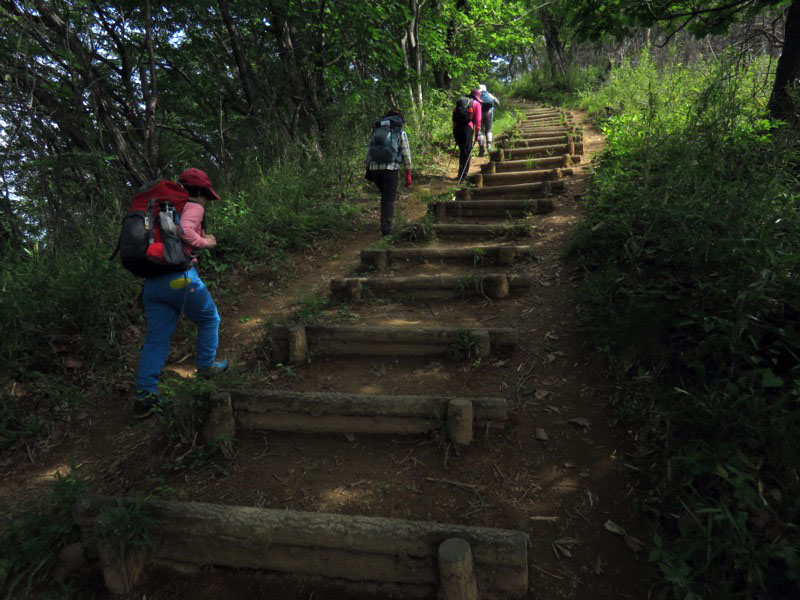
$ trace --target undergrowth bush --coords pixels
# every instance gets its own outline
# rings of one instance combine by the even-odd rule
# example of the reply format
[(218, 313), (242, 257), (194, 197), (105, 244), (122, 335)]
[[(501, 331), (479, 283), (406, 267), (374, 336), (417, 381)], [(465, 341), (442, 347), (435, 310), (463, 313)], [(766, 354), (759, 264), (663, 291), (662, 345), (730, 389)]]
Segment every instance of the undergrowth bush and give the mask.
[(533, 70), (510, 83), (503, 91), (509, 96), (527, 99), (527, 100), (559, 106), (568, 106), (573, 104), (577, 93), (583, 90), (593, 89), (599, 84), (602, 76), (602, 71), (598, 68), (592, 66), (588, 67), (568, 66), (564, 73), (559, 73), (554, 77), (546, 67)]
[[(277, 268), (283, 264), (288, 251), (300, 249), (314, 240), (335, 234), (351, 224), (360, 207), (348, 197), (353, 192), (352, 184), (338, 185), (329, 181), (342, 167), (324, 162), (308, 164), (294, 158), (287, 158), (259, 174), (244, 176), (221, 193), (223, 201), (208, 203), (208, 221), (220, 244), (211, 255), (214, 260), (232, 265), (259, 261), (262, 267), (271, 265)], [(345, 171), (352, 180), (352, 165)]]
[(650, 447), (642, 460), (641, 483), (646, 489), (645, 508), (658, 518), (659, 526), (651, 553), (678, 598), (791, 598), (800, 584), (800, 488), (797, 467), (800, 462), (800, 330), (800, 231), (797, 133), (763, 118), (766, 95), (761, 61), (745, 66), (731, 60), (690, 67), (675, 65), (657, 70), (645, 55), (635, 67), (625, 63), (612, 74), (605, 89), (583, 95), (582, 104), (598, 116), (609, 139), (594, 178), (586, 215), (572, 248), (590, 272), (583, 297), (599, 343), (626, 382), (619, 406), (646, 431)]

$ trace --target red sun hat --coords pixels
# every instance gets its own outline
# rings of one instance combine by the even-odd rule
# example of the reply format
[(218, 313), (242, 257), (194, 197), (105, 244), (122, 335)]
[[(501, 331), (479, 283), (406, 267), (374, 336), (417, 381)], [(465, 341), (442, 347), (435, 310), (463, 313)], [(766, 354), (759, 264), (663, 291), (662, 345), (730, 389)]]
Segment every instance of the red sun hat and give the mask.
[(186, 186), (192, 186), (206, 188), (214, 199), (220, 200), (220, 196), (215, 191), (212, 186), (208, 175), (202, 170), (195, 168), (189, 168), (182, 172), (179, 177), (179, 183)]

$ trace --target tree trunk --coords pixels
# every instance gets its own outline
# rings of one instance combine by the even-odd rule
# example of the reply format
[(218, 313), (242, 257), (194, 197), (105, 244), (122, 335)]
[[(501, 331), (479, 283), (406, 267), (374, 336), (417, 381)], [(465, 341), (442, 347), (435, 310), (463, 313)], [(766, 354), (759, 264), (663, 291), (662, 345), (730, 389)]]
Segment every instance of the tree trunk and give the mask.
[(422, 86), (422, 60), (419, 42), (419, 28), (420, 12), (421, 8), (419, 0), (409, 0), (409, 6), (412, 16), (410, 21), (407, 26), (408, 38), (408, 48), (410, 63), (415, 75), (414, 90), (413, 88), (412, 96), (418, 109), (422, 110), (423, 105)]
[(296, 128), (299, 123), (305, 123), (304, 131), (311, 137), (312, 151), (321, 157), (321, 149), (318, 144), (322, 134), (323, 126), (321, 115), (321, 108), (312, 85), (308, 81), (309, 77), (315, 79), (311, 73), (310, 77), (305, 69), (312, 67), (303, 61), (301, 48), (295, 45), (292, 26), (287, 15), (283, 14), (279, 9), (273, 8), (271, 12), (272, 18), (272, 28), (278, 44), (280, 57), (285, 69), (288, 86), (288, 95), (295, 108), (294, 115), (290, 129), (290, 136), (296, 139)]
[[(410, 54), (409, 47), (409, 32), (407, 26), (400, 41), (403, 52), (404, 65), (407, 77), (411, 70), (411, 64), (409, 54)], [(413, 83), (410, 78), (407, 83), (409, 99), (412, 106), (416, 105), (413, 87)]]
[(560, 39), (559, 34), (559, 27), (550, 11), (546, 8), (541, 10), (541, 15), (548, 58), (550, 64), (551, 76), (555, 78), (566, 73), (563, 61), (563, 43)]
[[(444, 67), (433, 65), (433, 73), (437, 88), (444, 90), (451, 90), (452, 78)], [(456, 24), (455, 19), (451, 19), (448, 26), (445, 44), (451, 54), (457, 55), (457, 49), (453, 48), (456, 28)], [(456, 0), (455, 7), (456, 12), (466, 10), (466, 0)], [(434, 12), (441, 13), (444, 8), (437, 3), (434, 3), (433, 8)]]
[(800, 81), (800, 0), (794, 0), (789, 7), (785, 23), (784, 41), (781, 55), (778, 61), (775, 80), (768, 106), (771, 115), (776, 118), (792, 121), (798, 120), (798, 107), (789, 92), (789, 88)]
[(231, 14), (228, 0), (218, 0), (218, 4), (222, 18), (229, 35), (232, 51), (239, 75), (248, 109), (248, 114), (254, 114), (257, 97), (253, 89), (252, 78), (239, 33)]
[(151, 3), (147, 0), (145, 4), (145, 42), (148, 59), (147, 76), (143, 65), (140, 71), (143, 97), (145, 103), (145, 161), (147, 165), (149, 178), (158, 179), (161, 175), (158, 136), (156, 125), (156, 109), (158, 101), (158, 93), (153, 45), (152, 32)]

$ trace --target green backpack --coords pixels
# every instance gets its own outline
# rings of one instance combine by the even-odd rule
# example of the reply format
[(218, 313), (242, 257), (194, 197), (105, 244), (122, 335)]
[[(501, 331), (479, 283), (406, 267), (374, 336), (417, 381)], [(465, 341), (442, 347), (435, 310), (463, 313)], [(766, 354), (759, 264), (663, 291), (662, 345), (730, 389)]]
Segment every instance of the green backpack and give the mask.
[(384, 116), (376, 122), (373, 128), (368, 147), (368, 161), (380, 164), (400, 164), (402, 161), (401, 134), (404, 122), (403, 118), (398, 115)]

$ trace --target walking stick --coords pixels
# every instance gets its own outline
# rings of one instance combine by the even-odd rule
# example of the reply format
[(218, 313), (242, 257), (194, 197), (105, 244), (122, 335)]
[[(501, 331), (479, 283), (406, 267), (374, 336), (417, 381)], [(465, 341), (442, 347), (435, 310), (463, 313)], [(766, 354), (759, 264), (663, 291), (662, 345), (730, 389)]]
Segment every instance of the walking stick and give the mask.
[(458, 184), (461, 184), (465, 176), (469, 166), (475, 142), (474, 141), (470, 148), (467, 160), (465, 162), (461, 172), (460, 172), (458, 180)]

